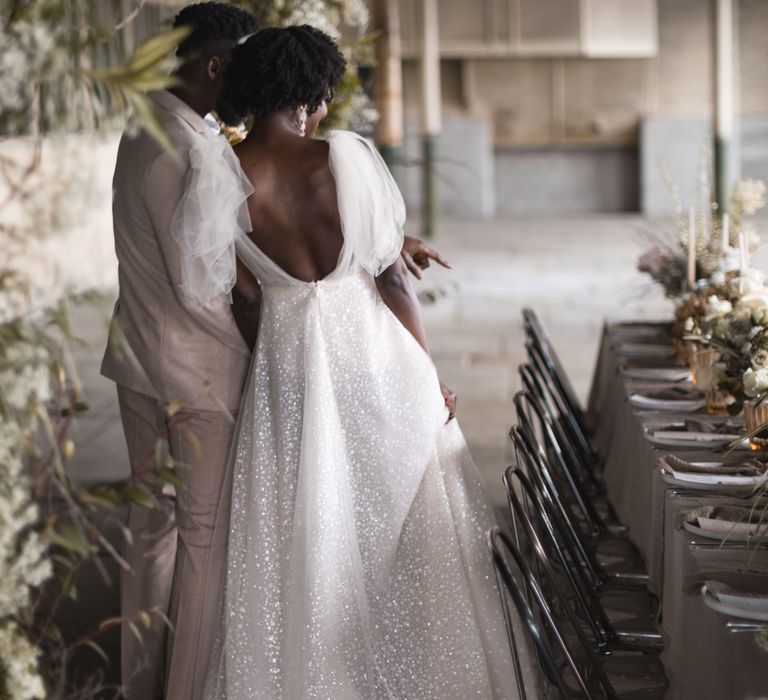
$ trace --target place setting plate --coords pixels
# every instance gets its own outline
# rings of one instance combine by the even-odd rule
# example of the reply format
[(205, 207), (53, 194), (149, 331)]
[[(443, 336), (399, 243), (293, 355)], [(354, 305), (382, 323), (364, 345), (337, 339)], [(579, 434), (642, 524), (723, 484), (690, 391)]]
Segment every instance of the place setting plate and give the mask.
[(653, 382), (678, 383), (690, 382), (692, 378), (692, 374), (689, 368), (685, 367), (638, 367), (626, 366), (621, 369), (622, 376), (628, 379), (633, 380)]
[[(660, 392), (656, 396), (652, 391), (648, 394), (634, 393), (630, 395), (629, 400), (630, 404), (637, 409), (644, 410), (683, 413), (696, 412), (705, 409), (707, 404), (705, 398), (693, 398), (697, 392), (680, 392), (680, 398), (660, 398), (661, 395), (667, 395)], [(685, 394), (692, 398), (684, 398)]]
[(707, 581), (702, 585), (701, 592), (704, 603), (710, 608), (726, 615), (745, 619), (761, 621), (768, 621), (768, 595), (741, 591), (716, 581)]

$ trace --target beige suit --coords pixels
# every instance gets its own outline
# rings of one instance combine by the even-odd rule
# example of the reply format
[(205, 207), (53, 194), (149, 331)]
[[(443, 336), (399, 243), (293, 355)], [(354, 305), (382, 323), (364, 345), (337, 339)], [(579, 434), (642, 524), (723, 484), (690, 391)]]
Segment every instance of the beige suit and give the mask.
[[(128, 521), (135, 541), (125, 554), (133, 569), (122, 580), (122, 614), (134, 618), (139, 610), (158, 610), (169, 616), (176, 632), (170, 635), (166, 660), (166, 628), (157, 618), (140, 646), (126, 624), (123, 632), (122, 670), (127, 699), (154, 700), (163, 696), (164, 676), (169, 700), (199, 700), (211, 643), (209, 638), (221, 596), (229, 506), (228, 457), (236, 414), (250, 357), (228, 307), (203, 311), (188, 304), (180, 291), (181, 271), (180, 250), (170, 233), (171, 220), (184, 191), (189, 149), (210, 127), (182, 101), (166, 91), (150, 94), (176, 152), (168, 153), (144, 131), (135, 136), (124, 135), (119, 148), (113, 183), (113, 215), (120, 290), (101, 373), (117, 382), (121, 413), (133, 475), (151, 486), (160, 504), (155, 510), (132, 504)], [(157, 439), (167, 443), (183, 483), (175, 499), (151, 473)], [(181, 399), (184, 407), (169, 417), (169, 403)]]

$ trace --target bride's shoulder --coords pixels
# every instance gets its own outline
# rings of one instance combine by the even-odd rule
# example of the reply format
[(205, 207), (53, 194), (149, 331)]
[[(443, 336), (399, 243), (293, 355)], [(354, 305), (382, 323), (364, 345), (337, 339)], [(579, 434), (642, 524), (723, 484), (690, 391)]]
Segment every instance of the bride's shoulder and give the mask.
[(326, 135), (325, 140), (332, 146), (350, 146), (356, 144), (364, 146), (370, 149), (375, 148), (373, 144), (370, 140), (355, 132), (347, 130), (338, 129), (329, 131)]
[(326, 134), (325, 140), (329, 143), (331, 162), (338, 162), (347, 161), (350, 165), (355, 164), (359, 167), (374, 167), (379, 170), (383, 163), (378, 150), (372, 141), (354, 132), (346, 130), (332, 130)]

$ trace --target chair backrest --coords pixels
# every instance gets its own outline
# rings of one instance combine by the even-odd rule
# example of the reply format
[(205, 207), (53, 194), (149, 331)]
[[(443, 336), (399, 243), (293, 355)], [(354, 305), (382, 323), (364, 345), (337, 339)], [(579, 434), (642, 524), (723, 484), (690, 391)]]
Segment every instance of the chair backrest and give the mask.
[[(607, 578), (600, 564), (583, 538), (581, 531), (566, 501), (557, 487), (548, 458), (529, 431), (521, 424), (513, 427), (510, 436), (518, 459), (517, 464), (524, 467), (540, 498), (548, 508), (551, 518), (560, 534), (560, 540), (572, 555), (573, 561), (579, 562), (592, 586), (601, 586)], [(515, 399), (521, 404), (525, 396), (522, 392)]]
[(557, 410), (558, 418), (563, 424), (578, 453), (586, 468), (593, 468), (600, 462), (596, 451), (592, 447), (582, 415), (576, 414), (563, 392), (552, 369), (540, 347), (529, 341), (526, 345), (530, 365), (539, 375), (542, 383), (550, 394)]
[(494, 527), (487, 533), (487, 544), (492, 557), (502, 599), (510, 596), (522, 622), (538, 652), (547, 679), (557, 690), (563, 700), (575, 697), (567, 687), (555, 652), (542, 628), (537, 621), (533, 607), (529, 604), (514, 575), (510, 566), (511, 559), (531, 594), (532, 601), (542, 619), (549, 629), (554, 640), (557, 651), (563, 658), (563, 663), (571, 672), (578, 686), (579, 697), (590, 700), (594, 697), (589, 689), (588, 685), (579, 668), (575, 658), (536, 579), (531, 572), (520, 552), (509, 536), (498, 527)]
[[(579, 626), (575, 616), (579, 614), (588, 625), (598, 653), (609, 654), (609, 643), (613, 628), (602, 605), (577, 561), (571, 548), (563, 541), (549, 510), (520, 466), (507, 468), (504, 479), (510, 511), (513, 519), (526, 534), (532, 554), (538, 559), (548, 580), (552, 582), (552, 589), (557, 596), (563, 609), (570, 610), (571, 598), (557, 583), (555, 568), (565, 578), (576, 606), (575, 615), (569, 615), (572, 624)], [(581, 636), (582, 645), (589, 646), (589, 640)], [(554, 561), (550, 561), (548, 554), (550, 550), (554, 555)], [(521, 460), (527, 459), (526, 455), (520, 455)]]
[(520, 423), (537, 441), (544, 454), (551, 454), (557, 469), (568, 488), (572, 500), (577, 506), (587, 524), (590, 534), (596, 534), (606, 527), (592, 501), (586, 483), (589, 479), (563, 431), (549, 411), (546, 397), (542, 396), (535, 371), (529, 365), (523, 364), (518, 368), (524, 388), (514, 399)]
[(523, 310), (524, 327), (527, 337), (540, 348), (552, 372), (553, 376), (560, 387), (562, 395), (569, 405), (574, 415), (578, 416), (580, 421), (584, 422), (584, 412), (555, 350), (543, 325), (534, 310), (527, 308)]
[(586, 447), (583, 443), (587, 438), (577, 436), (577, 429), (573, 428), (574, 423), (562, 409), (559, 401), (553, 391), (551, 383), (534, 356), (532, 360), (521, 365), (518, 369), (526, 389), (539, 399), (553, 423), (557, 427), (558, 437), (564, 450), (567, 452), (568, 460), (578, 472), (585, 484), (589, 484), (590, 488), (600, 490), (603, 486), (594, 471), (599, 461), (586, 440)]

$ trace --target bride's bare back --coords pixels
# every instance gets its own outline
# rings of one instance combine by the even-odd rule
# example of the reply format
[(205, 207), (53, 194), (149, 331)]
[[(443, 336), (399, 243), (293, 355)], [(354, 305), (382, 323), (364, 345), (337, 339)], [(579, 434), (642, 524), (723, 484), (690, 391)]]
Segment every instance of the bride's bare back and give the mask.
[(337, 265), (343, 242), (335, 182), (329, 166), (329, 145), (326, 141), (303, 138), (274, 128), (277, 124), (262, 123), (253, 127), (264, 130), (263, 136), (256, 134), (235, 148), (243, 169), (255, 189), (247, 202), (253, 229), (250, 237), (263, 252), (288, 274), (300, 280), (309, 282), (321, 279), (331, 273)]

